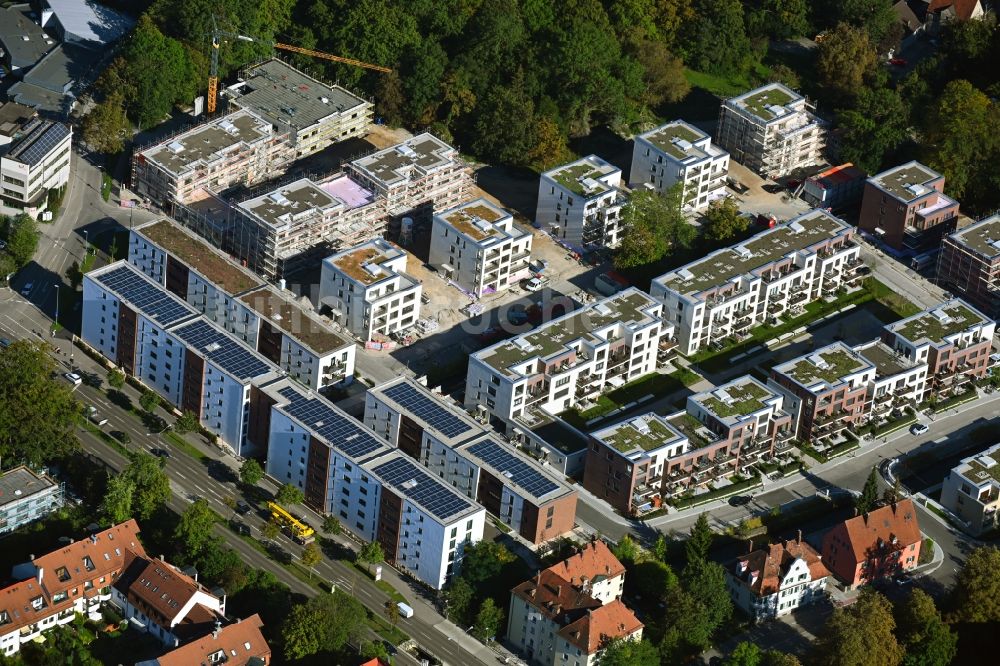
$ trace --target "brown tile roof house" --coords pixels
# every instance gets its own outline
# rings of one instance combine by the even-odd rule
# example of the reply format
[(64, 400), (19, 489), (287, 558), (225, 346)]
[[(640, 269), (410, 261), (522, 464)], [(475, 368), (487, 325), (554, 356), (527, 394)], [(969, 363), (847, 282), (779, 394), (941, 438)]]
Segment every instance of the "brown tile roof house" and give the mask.
[(534, 578), (515, 587), (511, 592), (536, 608), (554, 622), (567, 615), (575, 617), (583, 612), (601, 607), (601, 602), (550, 570), (542, 570)]
[(191, 666), (205, 664), (223, 663), (227, 666), (265, 666), (270, 663), (271, 651), (260, 630), (264, 625), (259, 615), (255, 614), (247, 618), (217, 629), (211, 633), (173, 650), (156, 659), (141, 662), (136, 666)]
[(563, 561), (549, 567), (549, 571), (576, 585), (585, 577), (588, 581), (597, 582), (602, 579), (612, 578), (625, 574), (625, 568), (611, 552), (607, 545), (603, 541), (595, 540), (583, 547), (580, 551)]
[(927, 10), (928, 14), (940, 12), (943, 13), (949, 9), (954, 13), (954, 17), (962, 21), (969, 20), (975, 16), (982, 14), (982, 9), (980, 5), (980, 0), (930, 0)]
[(794, 561), (801, 559), (807, 564), (812, 580), (827, 577), (831, 574), (822, 562), (819, 553), (807, 543), (798, 540), (794, 540), (770, 545), (768, 548), (755, 550), (744, 557), (738, 558), (738, 563), (750, 575), (744, 581), (749, 589), (757, 596), (766, 596), (779, 591), (781, 582), (787, 570)]
[(559, 635), (586, 654), (594, 654), (608, 639), (632, 636), (644, 626), (636, 617), (621, 601), (617, 599), (608, 604), (589, 610), (577, 620), (560, 629)]
[(915, 508), (911, 500), (906, 499), (897, 503), (881, 507), (868, 513), (854, 517), (834, 526), (824, 535), (822, 547), (822, 559), (827, 568), (840, 580), (851, 587), (880, 578), (886, 577), (916, 566), (922, 540)]

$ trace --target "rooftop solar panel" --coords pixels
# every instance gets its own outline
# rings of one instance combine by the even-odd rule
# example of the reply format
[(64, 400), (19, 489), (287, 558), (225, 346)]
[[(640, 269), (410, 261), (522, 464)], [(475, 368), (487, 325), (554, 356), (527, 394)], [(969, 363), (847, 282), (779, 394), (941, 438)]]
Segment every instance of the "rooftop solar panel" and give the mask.
[(408, 383), (400, 383), (382, 391), (385, 395), (407, 410), (414, 416), (424, 421), (432, 428), (450, 439), (474, 429), (471, 426), (453, 413), (444, 405), (429, 397)]
[(71, 133), (69, 127), (61, 123), (44, 121), (34, 132), (28, 134), (23, 140), (10, 149), (10, 155), (16, 158), (19, 162), (33, 166), (40, 164), (47, 154)]
[(382, 479), (384, 483), (443, 522), (468, 510), (474, 505), (448, 486), (430, 475), (407, 458), (398, 457), (373, 467), (371, 471)]
[(171, 331), (194, 351), (233, 376), (241, 380), (247, 380), (270, 372), (274, 369), (253, 351), (237, 343), (235, 339), (219, 329), (215, 328), (204, 319), (200, 319)]
[(376, 438), (353, 418), (336, 410), (323, 399), (307, 397), (293, 387), (287, 387), (280, 390), (279, 394), (289, 402), (282, 410), (313, 430), (321, 437), (347, 456), (356, 459), (366, 457), (380, 450), (388, 450), (388, 446)]
[(498, 472), (537, 498), (541, 498), (559, 489), (557, 484), (525, 461), (508, 451), (502, 448), (500, 444), (490, 439), (486, 439), (471, 446), (466, 449), (492, 467)]
[(195, 310), (159, 286), (149, 281), (136, 269), (130, 265), (126, 264), (95, 276), (95, 281), (111, 292), (115, 294), (145, 316), (163, 326), (167, 327), (181, 320), (196, 314)]

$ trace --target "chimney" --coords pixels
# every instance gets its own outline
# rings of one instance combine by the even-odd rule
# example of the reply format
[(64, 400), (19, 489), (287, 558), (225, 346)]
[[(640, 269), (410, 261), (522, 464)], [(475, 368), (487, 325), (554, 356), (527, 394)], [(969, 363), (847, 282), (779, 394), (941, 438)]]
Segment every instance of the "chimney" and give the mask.
[(92, 534), (90, 538), (91, 542), (91, 543), (96, 545), (98, 541), (98, 538), (96, 534)]
[(800, 544), (802, 543), (802, 531), (800, 528), (797, 532), (797, 543)]
[(557, 597), (561, 595), (561, 585), (556, 585), (555, 588), (556, 595)]
[(748, 539), (748, 554), (753, 552), (753, 541), (752, 539)]
[(41, 584), (43, 579), (44, 569), (40, 566), (37, 570), (37, 581), (40, 585)]
[(212, 633), (213, 639), (217, 639), (221, 631), (221, 625), (222, 627), (221, 621), (217, 618), (215, 622), (215, 627)]

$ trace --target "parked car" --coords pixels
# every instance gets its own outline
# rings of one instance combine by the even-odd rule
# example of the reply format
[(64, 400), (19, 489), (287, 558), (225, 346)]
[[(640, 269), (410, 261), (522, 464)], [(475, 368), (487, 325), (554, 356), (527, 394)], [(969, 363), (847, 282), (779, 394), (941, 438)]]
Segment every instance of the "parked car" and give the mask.
[(241, 515), (245, 515), (250, 512), (252, 508), (250, 504), (243, 500), (239, 500), (236, 504), (236, 512)]
[(245, 536), (249, 536), (252, 534), (251, 529), (249, 526), (240, 521), (236, 521), (234, 520), (232, 524), (234, 530), (237, 534)]
[(82, 383), (82, 378), (78, 374), (71, 372), (63, 373), (63, 377), (75, 387), (79, 387)]
[(910, 433), (914, 435), (922, 435), (928, 432), (929, 428), (926, 424), (918, 423), (914, 423), (910, 428)]
[(728, 503), (732, 506), (736, 507), (740, 506), (744, 506), (752, 501), (752, 497), (747, 495), (734, 495), (729, 498)]
[(539, 290), (548, 284), (548, 278), (534, 277), (525, 282), (522, 286), (527, 291), (535, 292)]
[(0, 338), (0, 347), (5, 348), (9, 347), (12, 343), (10, 339), (4, 338)]
[(154, 456), (162, 458), (170, 458), (171, 455), (168, 449), (162, 448), (151, 448), (150, 453)]
[(33, 282), (28, 282), (22, 287), (21, 291), (21, 295), (27, 297), (31, 293), (33, 286)]

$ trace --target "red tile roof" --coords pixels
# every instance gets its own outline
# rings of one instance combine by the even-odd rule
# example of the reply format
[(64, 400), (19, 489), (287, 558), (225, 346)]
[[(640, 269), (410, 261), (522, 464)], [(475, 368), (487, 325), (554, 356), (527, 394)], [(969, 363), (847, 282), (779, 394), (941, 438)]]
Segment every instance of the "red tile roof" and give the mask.
[(558, 632), (560, 636), (587, 654), (593, 654), (608, 640), (627, 637), (642, 629), (643, 625), (629, 608), (616, 598), (610, 603), (588, 611), (578, 619), (565, 626)]
[(254, 657), (266, 663), (270, 663), (271, 651), (260, 630), (263, 625), (259, 615), (255, 614), (248, 618), (223, 627), (216, 633), (210, 633), (169, 652), (160, 657), (156, 661), (157, 666), (188, 666), (211, 663), (211, 656), (221, 651), (225, 654), (225, 666), (246, 666)]
[(779, 592), (781, 581), (796, 560), (804, 560), (810, 571), (811, 581), (827, 577), (831, 574), (824, 565), (818, 552), (805, 542), (794, 540), (770, 545), (767, 549), (759, 549), (737, 559), (735, 576), (745, 584), (756, 596), (766, 596)]
[(915, 508), (911, 499), (905, 499), (895, 504), (884, 506), (868, 513), (844, 521), (850, 547), (857, 562), (864, 561), (868, 550), (878, 541), (891, 542), (895, 538), (903, 546), (921, 542), (921, 537)]
[(572, 585), (565, 579), (549, 570), (540, 571), (534, 578), (519, 585), (513, 589), (512, 593), (523, 599), (529, 604), (541, 611), (543, 615), (554, 621), (563, 616), (574, 611), (593, 609), (600, 607), (602, 603), (577, 587)]
[(960, 20), (968, 20), (972, 18), (974, 12), (979, 4), (979, 0), (930, 0), (927, 10), (927, 13), (940, 12), (950, 8), (954, 11), (955, 16)]
[(625, 569), (602, 540), (596, 540), (589, 543), (578, 552), (563, 561), (551, 566), (547, 570), (578, 586), (584, 577), (592, 583), (625, 574)]
[[(133, 602), (140, 602), (146, 614), (163, 620), (162, 626), (169, 628), (188, 602), (201, 587), (193, 578), (175, 570), (172, 566), (161, 560), (153, 559), (130, 553), (125, 572), (115, 586)], [(150, 614), (149, 609), (155, 612)]]

